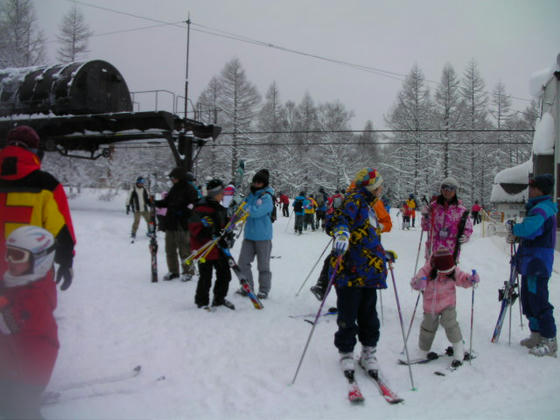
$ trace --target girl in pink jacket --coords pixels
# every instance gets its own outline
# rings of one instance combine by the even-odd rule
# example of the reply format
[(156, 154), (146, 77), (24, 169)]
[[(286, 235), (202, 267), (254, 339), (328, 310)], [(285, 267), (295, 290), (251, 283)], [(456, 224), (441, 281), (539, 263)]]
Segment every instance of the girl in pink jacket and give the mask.
[(463, 339), (457, 319), (456, 306), (456, 286), (467, 288), (472, 286), (479, 282), (478, 274), (468, 274), (462, 271), (456, 266), (452, 253), (446, 247), (441, 247), (434, 253), (430, 259), (419, 271), (411, 281), (411, 286), (416, 290), (423, 291), (423, 301), (424, 317), (421, 325), (419, 339), (419, 358), (431, 359), (436, 358), (433, 354), (429, 354), (439, 323), (444, 327), (447, 337), (452, 344), (454, 352), (453, 360), (451, 366), (455, 368), (462, 364), (463, 359), (467, 359), (468, 355), (464, 353)]
[[(439, 248), (443, 247), (454, 253), (459, 244), (467, 242), (473, 231), (472, 221), (468, 215), (468, 211), (457, 198), (457, 191), (459, 187), (458, 181), (451, 177), (447, 177), (441, 183), (440, 190), (440, 194), (429, 206), (425, 206), (422, 210), (422, 229), (427, 232), (428, 236), (426, 243), (426, 260), (429, 260), (433, 252)], [(460, 235), (459, 233), (459, 226), (462, 218), (465, 211), (467, 214), (463, 231)], [(456, 260), (458, 261), (459, 252), (457, 250)]]

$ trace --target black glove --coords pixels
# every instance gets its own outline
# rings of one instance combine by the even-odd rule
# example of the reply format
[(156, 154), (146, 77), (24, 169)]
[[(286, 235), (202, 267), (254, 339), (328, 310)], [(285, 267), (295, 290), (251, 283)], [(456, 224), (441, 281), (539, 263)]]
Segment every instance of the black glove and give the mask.
[(128, 215), (130, 212), (130, 207), (128, 204), (126, 207), (126, 214)]
[(60, 283), (61, 280), (63, 280), (60, 290), (64, 291), (69, 288), (72, 282), (73, 276), (73, 270), (71, 265), (59, 265), (58, 272), (57, 270), (56, 277), (56, 284)]
[(233, 232), (226, 232), (222, 237), (219, 242), (219, 246), (222, 248), (227, 248), (229, 249), (233, 247), (235, 241), (234, 234)]

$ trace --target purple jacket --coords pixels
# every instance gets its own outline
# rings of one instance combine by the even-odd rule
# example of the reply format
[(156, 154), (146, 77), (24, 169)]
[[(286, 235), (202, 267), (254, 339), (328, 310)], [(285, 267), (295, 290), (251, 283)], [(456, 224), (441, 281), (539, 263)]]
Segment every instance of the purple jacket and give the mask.
[[(466, 209), (459, 200), (456, 204), (441, 203), (439, 199), (430, 203), (428, 218), (422, 217), (422, 229), (428, 233), (428, 237), (426, 243), (426, 252), (425, 257), (428, 261), (433, 252), (441, 247), (447, 248), (450, 252), (454, 252), (457, 241), (458, 227), (462, 216)], [(472, 221), (469, 215), (466, 222), (463, 234), (469, 239), (473, 231)], [(456, 260), (459, 261), (459, 253)]]

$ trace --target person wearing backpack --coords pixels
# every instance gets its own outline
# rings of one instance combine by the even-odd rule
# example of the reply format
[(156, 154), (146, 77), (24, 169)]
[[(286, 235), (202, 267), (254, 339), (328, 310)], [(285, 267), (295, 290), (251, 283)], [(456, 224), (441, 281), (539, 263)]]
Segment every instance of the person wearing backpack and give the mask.
[(342, 205), (344, 197), (339, 190), (336, 190), (334, 195), (329, 198), (328, 201), (328, 205), (327, 214), (331, 214), (335, 211), (334, 210), (338, 208)]
[(305, 192), (301, 191), (298, 196), (296, 196), (292, 204), (293, 209), (295, 216), (295, 222), (294, 229), (296, 234), (302, 234), (304, 217), (304, 201), (306, 200), (305, 196)]
[[(245, 225), (244, 236), (238, 261), (239, 266), (243, 274), (247, 279), (252, 290), (255, 291), (251, 267), (252, 263), (256, 255), (259, 275), (259, 287), (257, 295), (259, 299), (266, 299), (271, 289), (271, 277), (270, 264), (273, 232), (271, 216), (274, 208), (274, 191), (269, 185), (269, 171), (261, 168), (254, 176), (250, 188), (251, 192), (245, 200), (246, 204), (245, 208), (249, 214)], [(236, 291), (243, 296), (248, 296), (243, 288)]]

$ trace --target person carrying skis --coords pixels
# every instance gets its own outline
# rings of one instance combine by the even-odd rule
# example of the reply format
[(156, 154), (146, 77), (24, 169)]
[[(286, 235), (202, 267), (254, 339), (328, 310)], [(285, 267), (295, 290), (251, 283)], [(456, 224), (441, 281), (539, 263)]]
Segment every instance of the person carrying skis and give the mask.
[[(0, 256), (4, 254), (5, 240), (14, 229), (23, 225), (32, 225), (44, 228), (54, 236), (56, 243), (55, 263), (59, 265), (56, 275), (56, 283), (62, 282), (61, 287), (63, 291), (69, 288), (73, 279), (73, 268), (74, 248), (76, 241), (69, 206), (63, 186), (48, 172), (41, 170), (41, 157), (43, 153), (38, 135), (33, 128), (26, 126), (19, 126), (9, 131), (5, 140), (5, 147), (0, 150)], [(0, 257), (0, 279), (6, 270), (5, 261)]]
[[(245, 209), (249, 212), (244, 231), (244, 236), (238, 261), (238, 264), (243, 274), (247, 279), (252, 290), (255, 290), (254, 285), (251, 267), (252, 262), (256, 255), (259, 275), (259, 291), (257, 295), (258, 299), (267, 299), (271, 288), (271, 276), (270, 265), (273, 231), (271, 217), (274, 205), (274, 191), (269, 185), (269, 172), (265, 169), (261, 169), (253, 176), (251, 187), (251, 192), (246, 199), (247, 203)], [(242, 288), (237, 293), (247, 297), (247, 292)]]
[(298, 196), (297, 195), (292, 203), (292, 205), (295, 217), (294, 226), (294, 230), (296, 234), (302, 234), (303, 228), (304, 216), (304, 212), (305, 192), (301, 191)]
[(0, 281), (0, 418), (20, 419), (43, 418), (40, 413), (41, 397), (49, 382), (58, 355), (59, 345), (56, 320), (53, 314), (57, 303), (57, 296), (53, 267), (56, 246), (54, 236), (47, 230), (36, 226), (26, 225), (13, 230), (6, 240), (5, 252), (1, 257), (7, 269)]
[[(189, 227), (191, 249), (195, 250), (200, 248), (219, 235), (227, 223), (227, 209), (220, 204), (224, 197), (224, 183), (218, 179), (211, 179), (206, 186), (206, 196), (195, 205), (192, 216), (189, 220), (188, 229)], [(219, 248), (231, 248), (233, 244), (233, 233), (228, 233), (205, 257), (205, 262), (198, 261), (199, 278), (195, 295), (195, 304), (200, 308), (209, 309), (209, 293), (212, 281), (212, 269), (216, 270), (216, 279), (213, 291), (212, 307), (223, 306), (233, 310), (235, 306), (226, 298), (231, 278), (230, 268), (227, 260)]]
[(334, 343), (339, 352), (341, 366), (343, 371), (354, 371), (354, 358), (353, 354), (357, 335), (362, 345), (362, 350), (359, 363), (366, 371), (378, 371), (378, 362), (376, 356), (376, 348), (380, 333), (380, 324), (376, 310), (377, 290), (386, 288), (387, 266), (387, 259), (372, 220), (373, 210), (370, 205), (381, 193), (383, 180), (378, 171), (371, 168), (364, 168), (357, 173), (354, 181), (355, 189), (345, 195), (342, 206), (335, 210), (333, 215), (327, 222), (327, 230), (334, 238), (334, 254), (330, 258), (329, 278), (334, 275), (334, 283), (337, 296), (337, 321), (338, 329), (334, 337)]
[(472, 223), (467, 210), (457, 196), (457, 191), (459, 187), (459, 183), (453, 177), (448, 177), (443, 180), (440, 185), (440, 195), (433, 201), (429, 205), (422, 208), (422, 229), (427, 232), (427, 239), (425, 245), (425, 260), (429, 261), (434, 251), (443, 248), (447, 249), (454, 254), (455, 263), (458, 263), (460, 250), (460, 245), (467, 242), (473, 231)]
[[(372, 205), (372, 207), (375, 213), (376, 224), (375, 225), (377, 234), (381, 237), (381, 233), (389, 232), (392, 228), (392, 223), (390, 215), (386, 210), (382, 201), (379, 197), (375, 196)], [(310, 288), (310, 290), (315, 297), (320, 301), (322, 301), (328, 285), (328, 272), (330, 264), (332, 252), (324, 261), (323, 267), (315, 285)], [(356, 188), (353, 181), (346, 192), (350, 192)]]
[(424, 317), (420, 329), (418, 349), (418, 353), (414, 358), (430, 360), (437, 357), (429, 353), (439, 324), (443, 325), (447, 337), (453, 347), (453, 359), (451, 363), (451, 368), (456, 368), (462, 365), (462, 360), (467, 360), (471, 357), (464, 350), (463, 339), (457, 318), (456, 305), (456, 286), (467, 288), (474, 287), (480, 280), (478, 273), (470, 274), (462, 271), (457, 267), (453, 254), (449, 249), (443, 247), (438, 249), (412, 279), (411, 284), (414, 290), (423, 291), (423, 301)]
[(415, 227), (416, 207), (417, 207), (415, 199), (414, 194), (409, 194), (409, 198), (406, 202), (407, 205), (410, 211), (410, 215), (411, 225), (413, 227)]
[[(179, 277), (179, 254), (180, 261), (184, 261), (190, 254), (190, 244), (188, 226), (188, 221), (191, 215), (194, 205), (198, 200), (198, 192), (192, 184), (187, 173), (186, 169), (181, 167), (176, 167), (168, 174), (173, 184), (166, 197), (154, 202), (156, 207), (168, 208), (165, 218), (165, 247), (167, 264), (169, 271), (162, 279), (169, 281)], [(182, 262), (182, 272), (181, 281), (187, 281), (191, 280), (194, 274), (194, 270), (192, 266), (187, 266)]]
[(140, 176), (136, 179), (136, 183), (131, 190), (126, 203), (126, 214), (129, 214), (131, 209), (133, 212), (134, 219), (131, 230), (131, 240), (134, 241), (141, 217), (143, 217), (146, 222), (147, 228), (149, 231), (150, 213), (150, 207), (149, 209), (150, 200), (149, 195), (145, 187), (145, 183), (144, 178)]
[(519, 343), (528, 348), (530, 353), (536, 356), (551, 356), (556, 357), (557, 351), (556, 326), (553, 314), (553, 307), (549, 301), (548, 283), (552, 270), (557, 229), (556, 215), (558, 211), (557, 203), (553, 202), (551, 195), (554, 185), (554, 177), (549, 174), (535, 176), (529, 183), (529, 199), (526, 205), (527, 215), (520, 224), (507, 223), (508, 230), (507, 241), (513, 243), (519, 240), (520, 245), (514, 258), (517, 270), (521, 275), (521, 302), (523, 311), (529, 322), (530, 336)]
[(333, 213), (335, 209), (339, 208), (342, 204), (344, 199), (344, 197), (340, 190), (336, 190), (332, 197), (331, 195), (328, 199), (327, 208), (327, 214), (331, 214)]

